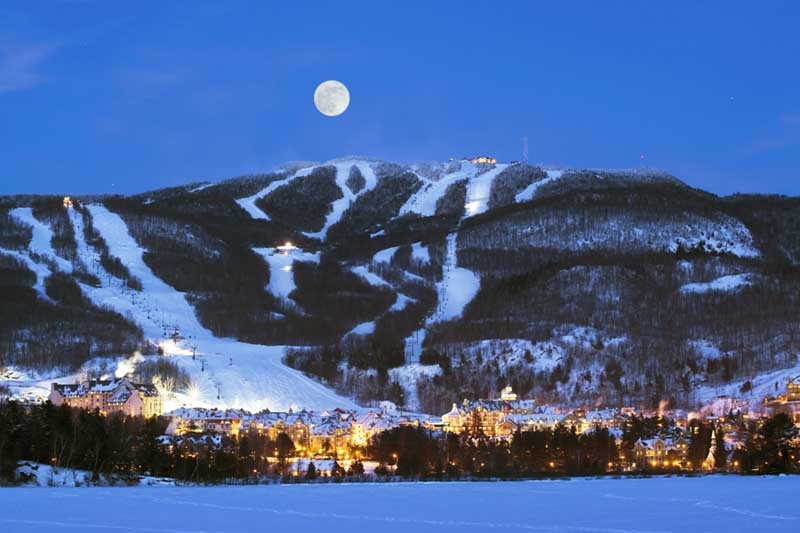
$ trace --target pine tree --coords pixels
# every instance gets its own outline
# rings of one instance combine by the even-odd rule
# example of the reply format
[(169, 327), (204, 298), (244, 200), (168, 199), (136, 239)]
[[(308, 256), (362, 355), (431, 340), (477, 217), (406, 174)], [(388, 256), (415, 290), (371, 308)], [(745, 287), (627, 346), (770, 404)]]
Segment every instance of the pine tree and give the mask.
[(309, 462), (306, 474), (306, 476), (305, 476), (307, 480), (313, 480), (317, 479), (318, 476), (316, 468), (313, 462)]

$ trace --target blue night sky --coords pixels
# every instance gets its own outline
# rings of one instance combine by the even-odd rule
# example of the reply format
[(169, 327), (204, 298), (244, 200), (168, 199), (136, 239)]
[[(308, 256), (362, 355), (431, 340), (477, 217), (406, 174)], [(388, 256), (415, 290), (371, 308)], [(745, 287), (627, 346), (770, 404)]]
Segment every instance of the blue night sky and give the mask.
[[(0, 193), (124, 193), (270, 170), (286, 160), (324, 160), (353, 153), (407, 162), (489, 153), (503, 160), (521, 159), (522, 136), (528, 136), (531, 162), (578, 167), (628, 168), (643, 165), (665, 169), (691, 184), (719, 194), (753, 191), (800, 195), (800, 1), (557, 2), (400, 1), (195, 2), (5, 1), (0, 8)], [(317, 83), (338, 78), (351, 89), (351, 106), (343, 116), (328, 119), (316, 111), (311, 98)]]

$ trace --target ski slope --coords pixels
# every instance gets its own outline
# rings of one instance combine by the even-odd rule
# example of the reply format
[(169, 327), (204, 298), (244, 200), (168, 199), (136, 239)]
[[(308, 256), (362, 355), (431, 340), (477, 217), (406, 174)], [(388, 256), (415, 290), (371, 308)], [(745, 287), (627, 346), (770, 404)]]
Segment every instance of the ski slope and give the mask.
[(71, 273), (73, 269), (72, 263), (57, 255), (51, 244), (53, 236), (53, 231), (45, 224), (36, 219), (33, 214), (32, 209), (28, 207), (12, 209), (9, 214), (16, 219), (32, 228), (32, 237), (30, 245), (30, 249), (54, 261), (59, 269), (66, 273)]
[[(336, 161), (334, 165), (336, 169), (336, 183), (342, 193), (342, 197), (336, 200), (331, 203), (331, 210), (328, 214), (322, 229), (317, 232), (305, 232), (304, 234), (309, 237), (324, 240), (330, 227), (337, 223), (350, 206), (358, 197), (371, 190), (377, 185), (377, 179), (374, 171), (370, 165), (364, 162), (355, 160)], [(354, 166), (358, 168), (365, 180), (365, 184), (363, 188), (356, 193), (352, 192), (346, 183), (349, 177), (350, 169)]]
[[(284, 300), (289, 300), (291, 294), (296, 288), (296, 284), (294, 278), (293, 266), (295, 262), (319, 262), (319, 254), (306, 252), (298, 248), (295, 248), (289, 251), (281, 251), (274, 248), (254, 248), (253, 251), (262, 257), (268, 264), (270, 271), (269, 282), (266, 289), (272, 294), (277, 297)], [(294, 301), (292, 305), (297, 305)]]
[(418, 175), (416, 176), (423, 182), (423, 186), (406, 201), (399, 211), (398, 216), (409, 214), (417, 214), (424, 217), (433, 216), (436, 210), (436, 206), (438, 202), (444, 195), (448, 187), (453, 184), (465, 179), (471, 179), (475, 177), (479, 168), (475, 165), (466, 161), (461, 161), (461, 168), (457, 171), (446, 175), (435, 181)]
[(483, 213), (487, 210), (492, 186), (494, 179), (504, 170), (508, 167), (508, 164), (496, 164), (493, 169), (470, 179), (468, 183), (465, 209), (466, 211), (466, 216), (474, 216)]
[(560, 170), (546, 170), (547, 177), (539, 181), (532, 183), (515, 196), (515, 202), (524, 202), (532, 200), (534, 198), (537, 191), (540, 187), (561, 178), (564, 172)]
[(46, 294), (45, 283), (46, 278), (51, 274), (50, 270), (47, 265), (35, 262), (29, 255), (14, 250), (0, 249), (0, 253), (14, 258), (24, 263), (28, 269), (32, 271), (36, 276), (36, 281), (33, 287), (33, 289), (37, 292), (38, 296), (48, 301), (52, 299)]
[(249, 197), (238, 199), (235, 202), (246, 211), (252, 218), (257, 219), (270, 220), (270, 216), (260, 209), (256, 204), (258, 200), (265, 197), (275, 190), (289, 183), (297, 178), (309, 175), (314, 170), (315, 166), (310, 166), (299, 169), (293, 174), (286, 178), (272, 182), (259, 192)]
[[(190, 395), (180, 399), (193, 405), (202, 406), (238, 407), (254, 410), (264, 409), (281, 410), (302, 408), (320, 410), (338, 407), (352, 408), (355, 404), (280, 362), (286, 347), (256, 345), (215, 337), (199, 323), (192, 307), (183, 295), (155, 276), (143, 260), (143, 251), (130, 234), (123, 220), (117, 215), (100, 206), (89, 206), (96, 228), (109, 245), (110, 253), (119, 258), (142, 283), (146, 302), (126, 301), (122, 294), (100, 302), (130, 315), (141, 325), (147, 337), (159, 343), (192, 375), (195, 385)], [(178, 342), (165, 339), (165, 325), (168, 336), (173, 327), (185, 340)], [(190, 356), (194, 349), (197, 357)]]
[(480, 278), (470, 270), (457, 266), (457, 233), (455, 232), (447, 236), (447, 253), (445, 262), (443, 266), (443, 278), (437, 285), (437, 307), (435, 311), (426, 321), (427, 325), (458, 318), (462, 315), (465, 307), (475, 296), (480, 288)]

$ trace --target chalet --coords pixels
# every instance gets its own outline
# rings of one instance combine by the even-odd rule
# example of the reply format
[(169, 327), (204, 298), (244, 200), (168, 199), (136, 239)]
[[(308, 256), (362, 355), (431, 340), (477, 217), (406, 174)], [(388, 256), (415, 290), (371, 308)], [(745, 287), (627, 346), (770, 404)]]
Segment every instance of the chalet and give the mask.
[(497, 164), (497, 159), (493, 157), (484, 155), (479, 155), (481, 156), (477, 156), (469, 158), (468, 159), (469, 162), (475, 164)]
[(98, 410), (104, 414), (119, 412), (129, 416), (139, 416), (150, 417), (162, 415), (162, 399), (156, 388), (152, 385), (134, 383), (125, 378), (109, 380), (88, 380), (78, 384), (52, 384), (49, 399), (55, 406), (65, 404), (71, 407), (89, 410)]

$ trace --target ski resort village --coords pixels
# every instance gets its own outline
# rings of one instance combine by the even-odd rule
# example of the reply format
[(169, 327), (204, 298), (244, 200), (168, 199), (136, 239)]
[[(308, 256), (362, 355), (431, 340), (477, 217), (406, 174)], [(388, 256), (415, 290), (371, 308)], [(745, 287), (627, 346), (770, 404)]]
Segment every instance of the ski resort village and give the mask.
[[(0, 204), (0, 272), (6, 281), (5, 325), (0, 331), (0, 419), (51, 428), (59, 437), (48, 443), (30, 441), (3, 462), (4, 475), (21, 479), (34, 474), (17, 460), (48, 468), (84, 469), (91, 477), (138, 473), (195, 481), (335, 477), (514, 477), (591, 473), (792, 471), (799, 466), (800, 380), (797, 285), (791, 265), (797, 257), (789, 226), (764, 226), (769, 210), (790, 208), (780, 203), (722, 199), (693, 189), (667, 174), (645, 169), (610, 171), (545, 168), (483, 156), (408, 166), (351, 156), (322, 163), (290, 163), (273, 173), (123, 196), (6, 197)], [(104, 444), (98, 449), (80, 440), (90, 435)]]

